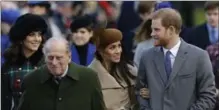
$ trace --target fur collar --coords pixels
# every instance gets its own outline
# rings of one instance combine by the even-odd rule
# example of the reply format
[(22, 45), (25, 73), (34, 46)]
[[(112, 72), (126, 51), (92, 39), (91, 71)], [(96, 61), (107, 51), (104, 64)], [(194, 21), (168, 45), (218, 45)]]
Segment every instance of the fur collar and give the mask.
[(19, 52), (21, 53), (19, 53), (17, 61), (14, 63), (17, 65), (22, 65), (27, 61), (28, 61), (32, 64), (30, 65), (37, 65), (43, 58), (43, 53), (41, 49), (40, 49), (33, 54), (33, 55), (28, 58), (25, 57), (22, 51)]

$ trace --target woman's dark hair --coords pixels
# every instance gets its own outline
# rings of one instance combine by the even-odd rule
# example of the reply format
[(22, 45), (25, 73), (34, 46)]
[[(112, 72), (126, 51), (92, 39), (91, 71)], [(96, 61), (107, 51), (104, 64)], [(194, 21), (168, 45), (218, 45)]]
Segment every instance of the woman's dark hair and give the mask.
[[(128, 86), (128, 91), (130, 100), (133, 101), (132, 96), (133, 98), (132, 94), (133, 92), (131, 86), (132, 86), (130, 81), (129, 78), (133, 79), (137, 78), (133, 75), (132, 74), (129, 70), (131, 69), (127, 66), (129, 65), (134, 66), (134, 65), (133, 61), (129, 60), (127, 60), (129, 59), (125, 56), (127, 52), (123, 49), (123, 45), (122, 47), (123, 51), (122, 50), (120, 62), (118, 63), (113, 63), (110, 68), (112, 69), (108, 72), (117, 80), (118, 83), (120, 82), (118, 80), (122, 80), (123, 78)], [(102, 57), (98, 51), (96, 51), (95, 56), (96, 54), (96, 58), (102, 63), (103, 62), (103, 58)], [(120, 76), (119, 74), (121, 74), (121, 78)], [(121, 83), (120, 85), (122, 86)]]
[[(15, 42), (17, 43), (12, 43), (9, 48), (6, 49), (3, 55), (4, 57), (6, 62), (12, 64), (17, 62), (15, 61), (18, 61), (20, 53), (21, 55), (23, 43), (21, 42)], [(44, 38), (42, 34), (42, 41), (37, 51), (35, 52), (40, 51), (42, 51), (43, 45), (45, 41), (45, 36)]]

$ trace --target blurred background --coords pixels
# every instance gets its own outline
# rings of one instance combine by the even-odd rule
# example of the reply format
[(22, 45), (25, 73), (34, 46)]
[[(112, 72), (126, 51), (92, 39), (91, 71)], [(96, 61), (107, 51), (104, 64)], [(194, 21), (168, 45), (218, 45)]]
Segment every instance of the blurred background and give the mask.
[[(16, 1), (12, 2), (1, 2), (1, 10), (6, 9), (14, 9), (20, 12), (20, 14), (24, 14), (30, 12), (40, 13), (42, 9), (39, 9), (43, 7), (38, 7), (33, 9), (32, 7), (37, 4), (40, 4), (48, 9), (49, 16), (53, 18), (55, 23), (63, 34), (64, 32), (64, 27), (62, 27), (60, 22), (60, 18), (64, 18), (63, 19), (64, 24), (68, 27), (68, 22), (67, 18), (71, 18), (70, 23), (76, 15), (77, 16), (88, 15), (93, 16), (96, 21), (97, 25), (106, 25), (106, 20), (108, 21), (107, 24), (108, 27), (122, 27), (124, 26), (120, 26), (123, 24), (121, 19), (128, 19), (133, 22), (126, 22), (128, 27), (129, 23), (131, 29), (132, 25), (134, 27), (139, 25), (141, 21), (138, 15), (137, 8), (139, 1), (56, 1), (52, 1), (43, 3), (42, 1), (34, 1), (30, 2), (26, 1), (20, 1), (14, 2)], [(194, 26), (202, 23), (205, 22), (204, 8), (203, 7), (205, 2), (203, 1), (171, 1), (171, 7), (180, 11), (184, 21), (184, 25), (188, 27)], [(3, 17), (8, 15), (1, 15)], [(65, 21), (64, 19), (65, 17), (66, 19)]]
[[(133, 41), (134, 36), (136, 31), (140, 26), (144, 20), (141, 15), (142, 14), (148, 15), (147, 14), (149, 11), (150, 6), (148, 6), (150, 1), (145, 1), (145, 3), (138, 1), (17, 1), (9, 2), (1, 2), (1, 47), (2, 51), (0, 52), (3, 53), (5, 49), (9, 46), (7, 35), (11, 27), (18, 17), (26, 13), (32, 13), (37, 14), (43, 16), (49, 25), (49, 31), (47, 36), (62, 36), (67, 38), (71, 36), (70, 26), (71, 22), (73, 22), (76, 17), (86, 15), (90, 16), (92, 19), (94, 24), (94, 28), (97, 27), (108, 27), (118, 28), (123, 34), (123, 43), (126, 50), (132, 52), (134, 52), (129, 50), (135, 47)], [(161, 5), (157, 6), (160, 8), (165, 7), (170, 7), (178, 10), (181, 14), (183, 19), (183, 27), (189, 28), (205, 23), (204, 1), (169, 1), (171, 2), (165, 1), (163, 4), (159, 1), (153, 1)], [(129, 53), (129, 57), (133, 60), (133, 53)]]
[[(1, 2), (1, 64), (4, 64), (4, 52), (10, 45), (10, 41), (8, 35), (11, 28), (18, 17), (27, 13), (31, 13), (39, 15), (43, 17), (48, 25), (48, 31), (45, 36), (48, 38), (56, 36), (65, 37), (71, 44), (72, 57), (73, 61), (86, 66), (94, 59), (87, 56), (94, 56), (95, 48), (90, 40), (93, 36), (93, 30), (100, 27), (109, 28), (117, 28), (122, 32), (123, 38), (121, 42), (124, 55), (129, 59), (133, 61), (137, 64), (140, 60), (143, 50), (153, 47), (153, 39), (150, 34), (151, 28), (151, 22), (150, 18), (154, 11), (164, 8), (172, 8), (179, 11), (183, 20), (183, 24), (181, 29), (180, 36), (183, 40), (189, 43), (208, 51), (214, 70), (217, 88), (219, 88), (219, 30), (218, 25), (219, 17), (219, 1), (159, 1), (161, 0), (153, 1), (34, 1), (30, 0), (24, 1), (14, 1), (6, 2), (6, 0)], [(77, 45), (79, 44), (74, 35), (71, 29), (71, 23), (76, 23), (78, 25), (88, 24), (88, 26), (92, 25), (92, 29), (86, 32), (92, 32), (92, 36), (79, 36), (88, 39), (83, 45)], [(77, 22), (77, 17), (86, 16), (85, 22)], [(81, 26), (86, 28), (87, 26)], [(87, 55), (83, 54), (87, 52)], [(217, 107), (216, 110), (219, 110)]]

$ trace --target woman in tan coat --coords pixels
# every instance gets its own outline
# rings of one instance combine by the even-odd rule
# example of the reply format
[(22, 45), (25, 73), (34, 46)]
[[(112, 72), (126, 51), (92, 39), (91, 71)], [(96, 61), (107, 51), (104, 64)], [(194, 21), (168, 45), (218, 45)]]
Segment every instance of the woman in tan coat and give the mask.
[(137, 69), (133, 64), (131, 61), (127, 61), (124, 56), (121, 45), (122, 35), (122, 34), (119, 30), (110, 28), (108, 29), (101, 29), (95, 33), (94, 38), (94, 42), (96, 45), (97, 49), (95, 58), (89, 66), (91, 68), (97, 72), (102, 88), (104, 99), (107, 109), (108, 110), (133, 110), (133, 108), (136, 102), (134, 91), (135, 80), (137, 73)]

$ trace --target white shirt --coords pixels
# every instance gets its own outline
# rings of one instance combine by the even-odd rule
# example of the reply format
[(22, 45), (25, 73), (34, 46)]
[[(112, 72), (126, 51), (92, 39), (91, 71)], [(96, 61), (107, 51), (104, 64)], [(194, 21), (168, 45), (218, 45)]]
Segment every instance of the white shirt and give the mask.
[(61, 75), (62, 79), (65, 75), (66, 76), (68, 69), (68, 64), (67, 67), (64, 73), (64, 74)]
[(68, 64), (65, 71), (61, 76), (53, 76), (56, 77), (62, 78), (66, 76), (68, 69)]
[[(179, 40), (177, 44), (172, 48), (168, 51), (172, 52), (171, 53), (170, 57), (171, 59), (171, 65), (173, 69), (173, 65), (175, 61), (176, 56), (178, 52), (181, 42), (181, 40)], [(165, 56), (167, 54), (165, 53), (169, 50), (168, 49), (167, 49), (163, 47), (163, 51)]]

